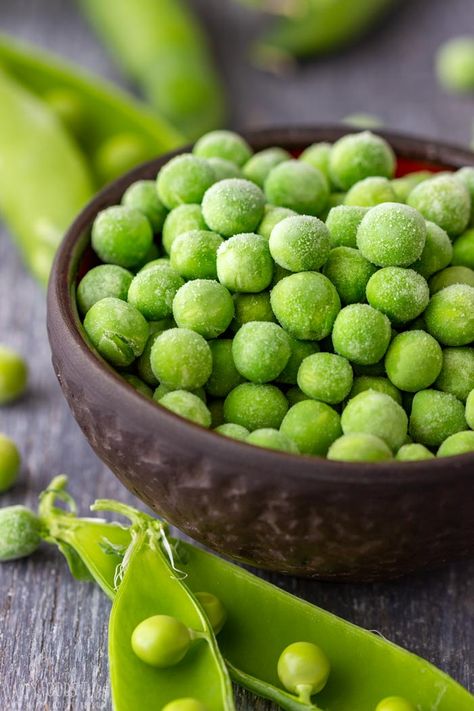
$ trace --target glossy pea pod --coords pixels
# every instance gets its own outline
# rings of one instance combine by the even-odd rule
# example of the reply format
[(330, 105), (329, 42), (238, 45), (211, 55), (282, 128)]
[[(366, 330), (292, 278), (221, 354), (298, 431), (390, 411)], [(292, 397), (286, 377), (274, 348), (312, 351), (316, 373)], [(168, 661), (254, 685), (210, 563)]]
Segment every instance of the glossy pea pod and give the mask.
[(84, 0), (79, 0), (80, 6), (100, 37), (110, 49), (123, 69), (141, 88), (145, 97), (158, 112), (166, 117), (189, 138), (196, 138), (206, 131), (220, 126), (224, 117), (224, 100), (221, 86), (212, 62), (203, 32), (187, 6), (184, 0)]

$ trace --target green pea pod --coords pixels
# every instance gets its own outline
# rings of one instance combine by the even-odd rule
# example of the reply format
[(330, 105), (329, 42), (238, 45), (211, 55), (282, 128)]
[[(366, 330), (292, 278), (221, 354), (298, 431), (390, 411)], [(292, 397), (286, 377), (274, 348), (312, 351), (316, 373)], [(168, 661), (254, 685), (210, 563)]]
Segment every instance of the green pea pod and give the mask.
[(220, 126), (224, 118), (224, 103), (221, 86), (214, 69), (204, 35), (184, 0), (79, 0), (80, 6), (98, 34), (113, 53), (125, 72), (140, 85), (144, 94), (154, 108), (179, 128), (190, 138), (196, 138), (206, 131)]

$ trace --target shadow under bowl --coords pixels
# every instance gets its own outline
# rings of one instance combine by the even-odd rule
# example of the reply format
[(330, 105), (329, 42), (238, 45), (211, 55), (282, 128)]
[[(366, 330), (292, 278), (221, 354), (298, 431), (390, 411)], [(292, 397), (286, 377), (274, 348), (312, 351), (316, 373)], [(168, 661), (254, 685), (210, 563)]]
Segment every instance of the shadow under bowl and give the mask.
[[(472, 554), (474, 547), (474, 454), (411, 463), (343, 463), (261, 449), (215, 434), (177, 416), (140, 395), (115, 372), (88, 343), (74, 302), (77, 279), (93, 264), (89, 230), (98, 211), (119, 202), (125, 189), (135, 180), (154, 178), (162, 165), (179, 150), (139, 167), (105, 188), (84, 209), (68, 231), (55, 259), (48, 292), (48, 329), (54, 369), (73, 414), (95, 452), (128, 489), (160, 515), (194, 539), (217, 552), (252, 565), (289, 574), (325, 579), (367, 581), (390, 578)], [(441, 143), (382, 131), (398, 157), (398, 174), (426, 168), (433, 170), (454, 169), (474, 162), (474, 153)], [(347, 127), (324, 127), (259, 130), (245, 134), (255, 151), (278, 144), (296, 154), (314, 141), (333, 141), (349, 131)]]

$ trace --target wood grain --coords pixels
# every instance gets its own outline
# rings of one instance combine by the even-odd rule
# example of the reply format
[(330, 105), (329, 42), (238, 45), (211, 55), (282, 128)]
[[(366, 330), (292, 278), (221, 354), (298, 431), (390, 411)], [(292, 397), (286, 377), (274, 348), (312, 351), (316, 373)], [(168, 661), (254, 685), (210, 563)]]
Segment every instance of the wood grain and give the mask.
[[(210, 28), (231, 101), (234, 123), (250, 125), (297, 123), (338, 119), (351, 112), (364, 110), (380, 115), (393, 127), (467, 143), (473, 110), (473, 100), (448, 97), (437, 88), (432, 75), (432, 56), (439, 41), (454, 34), (474, 32), (471, 0), (414, 0), (399, 7), (379, 33), (345, 55), (307, 64), (290, 77), (271, 77), (252, 68), (246, 58), (248, 41), (258, 28), (248, 13), (228, 0), (198, 0), (195, 4)], [(109, 603), (95, 587), (73, 582), (60, 555), (45, 547), (30, 559), (0, 567), (0, 710), (99, 711), (109, 709), (106, 632)], [(45, 295), (24, 270), (4, 228), (0, 233), (0, 341), (21, 350), (31, 366), (31, 386), (25, 399), (0, 411), (0, 429), (16, 439), (24, 456), (21, 484), (1, 500), (3, 505), (20, 502), (35, 506), (37, 495), (53, 475), (65, 471), (71, 476), (71, 489), (85, 514), (88, 504), (98, 496), (111, 496), (130, 501), (131, 497), (93, 454), (66, 407), (51, 369), (45, 326)], [(390, 584), (364, 585), (335, 585), (274, 576), (267, 577), (284, 588), (413, 650), (438, 665), (472, 690), (474, 684), (473, 661), (474, 621), (474, 562), (458, 564)], [(0, 0), (1, 29), (59, 52), (113, 79), (118, 76), (70, 2), (59, 0)], [(271, 705), (238, 691), (237, 708), (270, 711)]]

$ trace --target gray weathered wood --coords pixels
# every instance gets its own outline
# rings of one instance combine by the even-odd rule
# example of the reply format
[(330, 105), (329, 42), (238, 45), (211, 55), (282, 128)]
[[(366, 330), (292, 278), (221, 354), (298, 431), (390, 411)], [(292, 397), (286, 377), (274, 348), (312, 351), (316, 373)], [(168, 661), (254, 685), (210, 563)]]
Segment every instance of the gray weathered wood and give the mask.
[[(474, 100), (447, 96), (437, 88), (432, 72), (432, 55), (440, 41), (454, 34), (474, 32), (471, 0), (420, 0), (404, 3), (379, 32), (347, 54), (307, 64), (290, 77), (273, 77), (253, 69), (246, 59), (246, 44), (256, 29), (249, 13), (228, 0), (198, 0), (195, 4), (210, 28), (228, 89), (235, 124), (250, 126), (335, 120), (355, 111), (369, 111), (380, 116), (392, 127), (468, 143)], [(70, 577), (60, 556), (46, 547), (30, 559), (0, 567), (0, 708), (10, 711), (33, 709), (53, 711), (108, 709), (106, 628), (109, 603), (93, 585), (75, 583)], [(111, 496), (131, 501), (131, 497), (93, 454), (68, 411), (51, 369), (45, 327), (44, 294), (25, 272), (4, 228), (0, 234), (0, 341), (22, 350), (31, 365), (31, 386), (25, 399), (0, 411), (0, 429), (15, 438), (21, 449), (24, 461), (20, 485), (2, 500), (2, 505), (21, 502), (34, 506), (38, 495), (53, 475), (65, 471), (71, 476), (71, 489), (83, 509), (97, 496)], [(473, 685), (472, 660), (474, 632), (473, 562), (463, 562), (401, 581), (375, 585), (343, 585), (316, 583), (272, 575), (267, 577), (282, 587), (409, 648), (434, 662), (468, 687)], [(63, 0), (0, 0), (1, 30), (37, 42), (113, 79), (119, 77), (71, 3)], [(272, 706), (239, 692), (238, 708), (262, 711)]]

